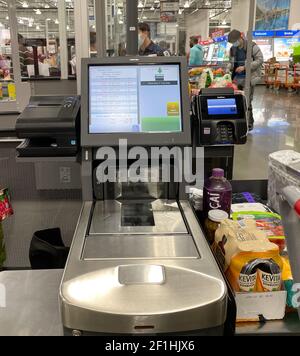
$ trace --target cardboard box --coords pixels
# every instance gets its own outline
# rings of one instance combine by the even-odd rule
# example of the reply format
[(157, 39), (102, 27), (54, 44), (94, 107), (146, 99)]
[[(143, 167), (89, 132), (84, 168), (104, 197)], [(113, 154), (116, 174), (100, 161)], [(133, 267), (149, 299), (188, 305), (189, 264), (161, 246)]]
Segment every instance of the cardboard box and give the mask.
[(280, 291), (282, 292), (258, 293), (236, 293), (237, 315), (237, 321), (240, 322), (254, 321), (258, 321), (262, 318), (269, 321), (276, 320), (281, 320), (285, 318), (286, 311), (287, 291)]

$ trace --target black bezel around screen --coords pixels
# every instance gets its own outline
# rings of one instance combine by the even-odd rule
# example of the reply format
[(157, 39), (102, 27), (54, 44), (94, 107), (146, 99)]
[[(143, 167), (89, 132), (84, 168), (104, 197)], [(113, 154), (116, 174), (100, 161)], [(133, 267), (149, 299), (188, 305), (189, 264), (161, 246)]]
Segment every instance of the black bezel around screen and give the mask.
[[(211, 96), (207, 97), (207, 96), (200, 97), (201, 102), (202, 118), (205, 120), (226, 120), (243, 119), (244, 117), (243, 112), (244, 114), (244, 101), (242, 96), (240, 95), (232, 95), (228, 96)], [(212, 115), (208, 114), (208, 100), (219, 100), (226, 99), (233, 99), (236, 101), (237, 109), (237, 114), (214, 115)]]

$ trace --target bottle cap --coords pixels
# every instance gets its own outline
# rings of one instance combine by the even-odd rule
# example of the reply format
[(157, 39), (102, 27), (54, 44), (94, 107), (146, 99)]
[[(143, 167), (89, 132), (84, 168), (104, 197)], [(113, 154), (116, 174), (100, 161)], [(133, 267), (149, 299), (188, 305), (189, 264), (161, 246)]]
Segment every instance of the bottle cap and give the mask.
[(225, 174), (224, 170), (222, 169), (215, 168), (217, 169), (213, 169), (212, 176), (215, 178), (224, 178)]
[(213, 210), (209, 212), (208, 216), (211, 221), (218, 223), (220, 223), (225, 220), (229, 218), (229, 216), (227, 212), (220, 210)]

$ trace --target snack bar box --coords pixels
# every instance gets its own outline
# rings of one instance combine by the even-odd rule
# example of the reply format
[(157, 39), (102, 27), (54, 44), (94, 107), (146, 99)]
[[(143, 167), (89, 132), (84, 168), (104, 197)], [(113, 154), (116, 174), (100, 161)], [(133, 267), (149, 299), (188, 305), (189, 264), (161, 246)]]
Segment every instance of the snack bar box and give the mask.
[(280, 210), (280, 195), (282, 194), (282, 190), (288, 186), (294, 186), (300, 188), (300, 153), (290, 150), (286, 150), (273, 153), (269, 157), (269, 179), (268, 196), (268, 200), (269, 206), (279, 213)]

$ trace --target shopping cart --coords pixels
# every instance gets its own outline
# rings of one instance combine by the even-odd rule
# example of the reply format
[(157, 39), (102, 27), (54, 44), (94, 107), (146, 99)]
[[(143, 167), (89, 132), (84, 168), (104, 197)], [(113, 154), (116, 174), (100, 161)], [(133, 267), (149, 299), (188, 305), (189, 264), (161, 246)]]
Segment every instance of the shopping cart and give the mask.
[(300, 90), (300, 64), (296, 64), (295, 66), (294, 64), (294, 89), (298, 90), (299, 88)]
[[(287, 244), (290, 261), (293, 274), (295, 289), (298, 294), (300, 291), (300, 189), (290, 186), (283, 189), (282, 194), (282, 198), (280, 203), (281, 213), (283, 220), (284, 227), (287, 240)], [(300, 317), (300, 304), (298, 307), (299, 319)], [(300, 296), (297, 301), (300, 303)]]
[(280, 70), (282, 70), (281, 66), (277, 63), (271, 64), (265, 64), (264, 69), (265, 67), (265, 75), (264, 77), (266, 86), (273, 89), (273, 88), (278, 90), (281, 86), (284, 81), (280, 75)]

